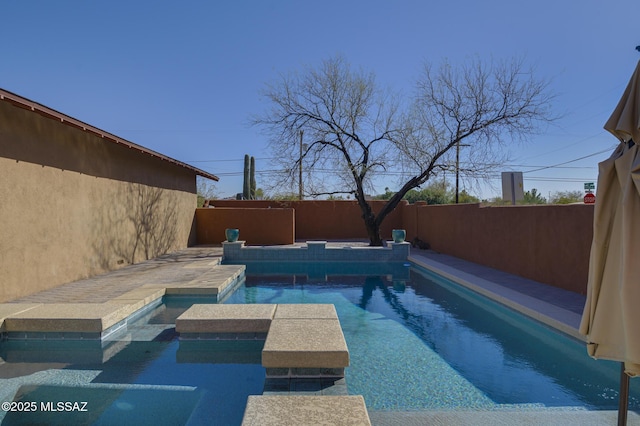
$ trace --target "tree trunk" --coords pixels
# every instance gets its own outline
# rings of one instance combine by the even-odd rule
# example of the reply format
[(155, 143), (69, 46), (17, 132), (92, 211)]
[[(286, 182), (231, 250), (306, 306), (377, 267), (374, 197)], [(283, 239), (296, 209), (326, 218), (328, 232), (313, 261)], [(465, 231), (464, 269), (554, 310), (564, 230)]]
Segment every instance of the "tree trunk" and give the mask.
[(380, 228), (372, 212), (370, 215), (366, 217), (363, 216), (368, 236), (370, 242), (370, 246), (382, 246), (382, 240), (380, 234)]
[(382, 246), (382, 240), (380, 234), (380, 226), (389, 213), (391, 213), (398, 205), (408, 190), (417, 186), (416, 180), (418, 179), (414, 178), (410, 181), (384, 205), (377, 215), (374, 215), (369, 205), (365, 201), (366, 209), (361, 205), (363, 212), (363, 217), (370, 242), (370, 246)]
[(370, 246), (382, 246), (382, 240), (380, 236), (379, 222), (376, 217), (370, 205), (365, 198), (362, 182), (362, 179), (356, 175), (355, 178), (357, 188), (354, 195), (362, 212), (362, 216), (367, 232), (368, 237), (370, 241)]
[(382, 246), (382, 240), (380, 236), (380, 230), (379, 223), (369, 204), (366, 200), (358, 198), (358, 202), (360, 207), (362, 211), (362, 216), (367, 232), (368, 237), (370, 241), (370, 246)]

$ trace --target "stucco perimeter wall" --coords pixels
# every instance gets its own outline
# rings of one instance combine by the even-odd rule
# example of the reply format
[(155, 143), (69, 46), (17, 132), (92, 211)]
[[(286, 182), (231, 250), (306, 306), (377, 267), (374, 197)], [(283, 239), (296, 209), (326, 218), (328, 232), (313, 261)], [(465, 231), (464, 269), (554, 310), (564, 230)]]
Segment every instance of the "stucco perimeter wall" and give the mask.
[(240, 230), (239, 240), (245, 241), (247, 245), (264, 245), (293, 244), (295, 224), (294, 210), (290, 208), (217, 208), (200, 208), (196, 210), (196, 231), (198, 244), (219, 244), (226, 239), (225, 228), (236, 228)]
[[(295, 240), (314, 240), (364, 239), (368, 238), (362, 218), (362, 214), (357, 202), (346, 200), (313, 200), (291, 201), (247, 200), (240, 201), (236, 200), (213, 200), (210, 204), (216, 207), (251, 208), (267, 209), (282, 208), (292, 208), (295, 212)], [(402, 228), (402, 208), (409, 203), (403, 201), (393, 212), (389, 214), (383, 223), (381, 230), (382, 239), (391, 239), (391, 229)], [(377, 213), (383, 206), (385, 201), (369, 201), (373, 209)], [(240, 229), (242, 240), (244, 232)]]
[(7, 102), (0, 103), (0, 302), (6, 301), (153, 257), (188, 246), (190, 242), (195, 243), (193, 228), (196, 200), (195, 175), (190, 171), (130, 148), (106, 141), (100, 137), (36, 113), (13, 106)]
[(433, 250), (579, 293), (585, 294), (588, 275), (589, 256), (593, 231), (593, 205), (510, 206), (506, 207), (481, 207), (477, 204), (425, 206), (405, 206), (404, 216), (408, 239), (416, 235), (422, 240), (428, 242)]

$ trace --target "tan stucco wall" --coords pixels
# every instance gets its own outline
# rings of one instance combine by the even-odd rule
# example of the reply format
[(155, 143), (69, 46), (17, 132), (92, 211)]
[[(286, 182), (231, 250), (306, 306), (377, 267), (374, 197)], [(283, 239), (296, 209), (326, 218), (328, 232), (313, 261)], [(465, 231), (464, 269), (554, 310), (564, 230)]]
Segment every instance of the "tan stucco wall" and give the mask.
[(196, 203), (195, 175), (188, 170), (132, 149), (114, 144), (92, 134), (4, 102), (0, 103), (0, 302), (16, 298), (133, 263), (184, 247), (195, 241), (194, 214)]

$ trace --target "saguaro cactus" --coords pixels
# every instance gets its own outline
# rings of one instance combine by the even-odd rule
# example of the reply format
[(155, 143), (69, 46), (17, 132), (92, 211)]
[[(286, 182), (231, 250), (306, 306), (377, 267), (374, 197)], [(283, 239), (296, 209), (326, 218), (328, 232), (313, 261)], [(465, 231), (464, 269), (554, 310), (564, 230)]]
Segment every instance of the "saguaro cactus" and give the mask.
[(250, 161), (250, 199), (255, 200), (256, 196), (256, 189), (255, 168), (255, 160), (253, 156), (251, 156)]
[(250, 158), (248, 154), (245, 154), (244, 159), (244, 170), (243, 193), (243, 199), (250, 199)]

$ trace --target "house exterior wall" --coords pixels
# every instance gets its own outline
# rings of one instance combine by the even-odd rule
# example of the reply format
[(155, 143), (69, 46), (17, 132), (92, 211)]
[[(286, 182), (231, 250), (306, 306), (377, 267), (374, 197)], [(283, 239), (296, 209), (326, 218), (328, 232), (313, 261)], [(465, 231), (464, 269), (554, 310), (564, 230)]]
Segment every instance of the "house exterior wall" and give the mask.
[(195, 173), (176, 165), (105, 140), (99, 136), (5, 102), (0, 103), (0, 302), (6, 301), (157, 256), (195, 243), (194, 214), (196, 203)]

